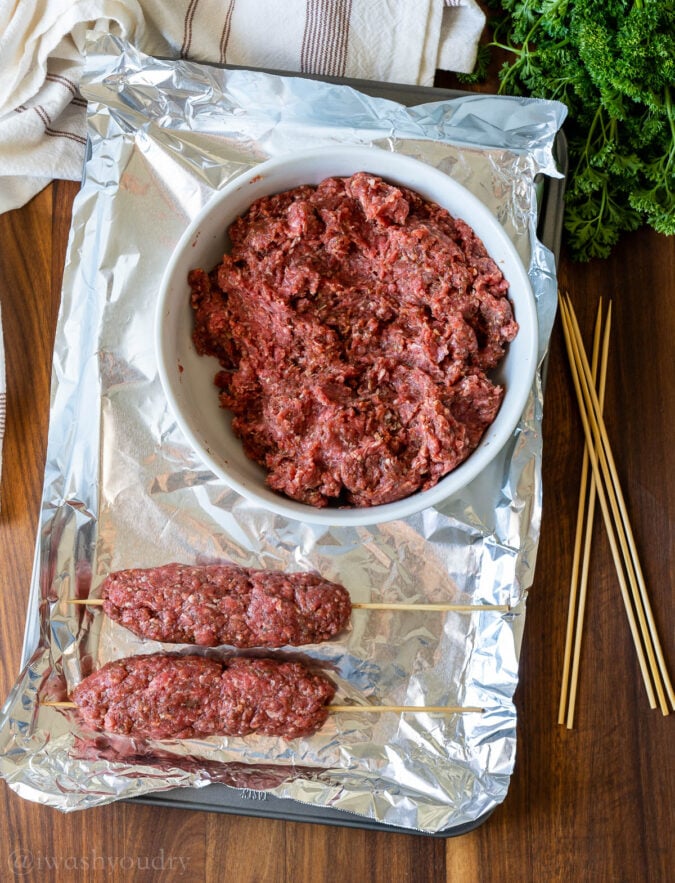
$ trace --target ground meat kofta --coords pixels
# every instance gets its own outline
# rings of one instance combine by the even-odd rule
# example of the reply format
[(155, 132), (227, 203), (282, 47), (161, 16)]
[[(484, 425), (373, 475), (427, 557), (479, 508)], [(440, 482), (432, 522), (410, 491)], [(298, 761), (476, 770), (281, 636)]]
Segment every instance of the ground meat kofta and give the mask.
[(108, 574), (101, 587), (104, 610), (108, 616), (140, 637), (162, 642), (196, 644), (204, 646), (231, 645), (239, 648), (297, 646), (329, 640), (347, 627), (351, 613), (351, 599), (345, 588), (314, 573), (301, 572), (293, 573), (245, 568), (231, 563), (200, 565), (170, 563), (159, 567), (127, 569)]
[(325, 676), (312, 672), (302, 663), (263, 658), (235, 657), (225, 662), (200, 656), (177, 656), (154, 654), (111, 661), (83, 680), (73, 691), (73, 699), (83, 720), (90, 726), (110, 733), (149, 739), (186, 738), (214, 736), (244, 736), (254, 734), (278, 736), (290, 739), (311, 735), (323, 725), (329, 714), (328, 705), (335, 693), (335, 687)]
[(229, 229), (232, 249), (211, 272), (196, 268), (188, 275), (195, 322), (193, 337), (198, 353), (217, 356), (222, 366), (215, 379), (222, 405), (233, 413), (233, 428), (249, 457), (266, 467), (268, 486), (289, 497), (320, 508), (329, 505), (362, 507), (391, 502), (432, 486), (469, 456), (498, 412), (504, 392), (488, 378), (518, 330), (507, 295), (508, 283), (470, 226), (408, 189), (362, 172), (347, 178), (331, 178), (256, 201)]

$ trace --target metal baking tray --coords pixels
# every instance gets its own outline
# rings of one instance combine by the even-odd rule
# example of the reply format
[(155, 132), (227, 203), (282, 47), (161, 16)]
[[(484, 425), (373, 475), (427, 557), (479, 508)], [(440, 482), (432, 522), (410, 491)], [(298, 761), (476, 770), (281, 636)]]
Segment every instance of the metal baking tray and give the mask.
[[(151, 805), (265, 818), (358, 828), (404, 834), (421, 834), (425, 836), (447, 838), (464, 834), (480, 826), (492, 814), (488, 811), (472, 822), (452, 826), (435, 833), (431, 833), (371, 820), (350, 812), (301, 802), (288, 798), (279, 798), (267, 792), (250, 789), (239, 789), (219, 784), (213, 784), (203, 787), (174, 789), (129, 799), (133, 802)], [(537, 191), (538, 201), (537, 231), (539, 239), (553, 254), (557, 262), (559, 257), (562, 229), (564, 178), (541, 177)], [(410, 106), (456, 98), (468, 94), (457, 90), (395, 85), (350, 79), (325, 78), (314, 78), (349, 86), (374, 97), (379, 97)], [(38, 638), (38, 618), (29, 614), (26, 624), (22, 665), (26, 664)], [(559, 132), (555, 141), (555, 153), (558, 169), (564, 175), (567, 170), (567, 149), (564, 134)], [(33, 609), (34, 597), (28, 608)], [(276, 71), (266, 71), (270, 73), (287, 73)]]
[[(266, 792), (249, 789), (237, 789), (224, 785), (213, 784), (200, 788), (180, 788), (131, 799), (130, 802), (149, 805), (309, 823), (331, 825), (439, 838), (448, 838), (465, 834), (483, 824), (492, 813), (485, 813), (473, 822), (448, 828), (436, 833), (427, 833), (370, 820), (346, 811), (314, 806), (289, 799), (279, 798)], [(558, 263), (561, 245), (565, 179), (542, 178), (538, 193), (538, 213), (537, 227), (539, 240), (553, 253)], [(468, 94), (457, 90), (389, 84), (345, 78), (340, 79), (314, 77), (350, 86), (373, 97), (381, 97), (409, 106), (455, 98)], [(566, 175), (568, 164), (567, 145), (564, 133), (559, 131), (555, 141), (555, 157), (560, 172)], [(286, 71), (266, 71), (287, 76)]]

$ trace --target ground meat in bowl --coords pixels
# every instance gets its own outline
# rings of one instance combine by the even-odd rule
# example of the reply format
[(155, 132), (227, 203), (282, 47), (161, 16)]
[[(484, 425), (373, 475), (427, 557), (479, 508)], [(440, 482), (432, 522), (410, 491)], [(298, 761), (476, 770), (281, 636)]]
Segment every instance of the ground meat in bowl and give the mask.
[(333, 178), (258, 200), (228, 229), (233, 248), (210, 273), (197, 268), (188, 275), (195, 321), (193, 337), (198, 353), (217, 356), (223, 369), (215, 376), (222, 406), (233, 412), (233, 428), (248, 456), (265, 467), (269, 486), (290, 498), (319, 508), (330, 505), (364, 507), (392, 502), (431, 487), (471, 455), (499, 410), (504, 390), (488, 378), (518, 330), (507, 294), (509, 284), (469, 225), (405, 187), (394, 186), (363, 171), (348, 178)]

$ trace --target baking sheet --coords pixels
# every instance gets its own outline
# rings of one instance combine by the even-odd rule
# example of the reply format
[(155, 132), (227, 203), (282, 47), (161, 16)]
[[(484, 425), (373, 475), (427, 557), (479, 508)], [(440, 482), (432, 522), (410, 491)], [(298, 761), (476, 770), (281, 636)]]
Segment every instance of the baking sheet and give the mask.
[[(557, 103), (475, 96), (414, 106), (374, 97), (342, 84), (149, 58), (108, 35), (91, 41), (84, 95), (89, 99), (90, 150), (82, 190), (75, 203), (56, 339), (49, 445), (24, 667), (0, 721), (0, 772), (20, 795), (66, 811), (213, 782), (321, 808), (348, 811), (364, 821), (433, 833), (472, 824), (504, 799), (515, 757), (515, 713), (513, 702), (526, 600), (536, 560), (541, 498), (541, 378), (539, 374), (520, 425), (496, 462), (459, 495), (404, 521), (352, 529), (303, 524), (258, 510), (214, 478), (185, 443), (161, 393), (152, 346), (155, 295), (163, 267), (185, 224), (217, 189), (249, 165), (312, 144), (361, 143), (409, 153), (445, 170), (483, 198), (508, 230), (530, 274), (537, 299), (542, 363), (556, 309), (555, 256), (536, 237), (539, 176), (561, 177), (552, 150), (565, 110)], [(460, 717), (335, 715), (317, 736), (291, 744), (267, 738), (170, 741), (148, 748), (82, 732), (73, 714), (40, 706), (38, 696), (68, 693), (87, 666), (161, 647), (135, 638), (91, 611), (76, 613), (66, 599), (95, 593), (106, 573), (126, 567), (228, 559), (247, 566), (317, 571), (348, 586), (354, 600), (445, 600), (512, 605), (514, 614), (358, 616), (346, 637), (302, 651), (317, 665), (330, 669), (341, 701), (480, 705), (486, 713)]]

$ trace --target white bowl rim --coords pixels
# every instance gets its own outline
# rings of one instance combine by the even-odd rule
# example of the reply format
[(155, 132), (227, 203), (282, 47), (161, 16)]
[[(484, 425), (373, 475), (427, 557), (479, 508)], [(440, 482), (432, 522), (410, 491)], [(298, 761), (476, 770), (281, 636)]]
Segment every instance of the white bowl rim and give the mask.
[[(507, 233), (494, 215), (475, 195), (444, 172), (415, 157), (373, 146), (357, 145), (335, 145), (306, 150), (265, 160), (243, 171), (213, 195), (191, 221), (177, 242), (162, 277), (156, 309), (154, 338), (157, 367), (161, 385), (177, 423), (194, 450), (217, 477), (248, 500), (276, 514), (309, 523), (339, 526), (374, 525), (404, 518), (439, 504), (459, 492), (489, 465), (512, 436), (520, 420), (530, 394), (536, 370), (538, 349), (538, 323), (534, 296), (529, 278), (516, 249)], [(419, 174), (458, 197), (465, 209), (451, 211), (454, 217), (470, 216), (467, 222), (483, 241), (495, 236), (499, 243), (502, 261), (509, 264), (509, 285), (519, 289), (518, 320), (521, 329), (529, 326), (528, 347), (522, 359), (524, 373), (516, 391), (510, 388), (509, 409), (513, 419), (500, 421), (501, 408), (476, 449), (461, 464), (431, 487), (394, 502), (367, 507), (315, 507), (287, 498), (267, 487), (254, 488), (225, 469), (184, 418), (173, 385), (181, 377), (172, 369), (176, 362), (174, 349), (172, 355), (165, 330), (164, 316), (171, 291), (171, 281), (184, 252), (196, 239), (205, 220), (236, 192), (283, 169), (326, 158), (362, 160), (364, 172), (375, 155), (378, 168), (371, 171), (385, 179), (394, 179), (396, 170), (401, 169)], [(426, 188), (402, 183), (419, 193)], [(337, 171), (327, 173), (323, 177), (350, 173)], [(280, 192), (296, 185), (288, 185), (269, 192)], [(394, 167), (392, 173), (382, 170), (381, 165)], [(443, 200), (433, 196), (427, 196), (442, 204)], [(486, 245), (489, 254), (496, 260), (491, 249)], [(185, 292), (190, 294), (186, 279)]]

